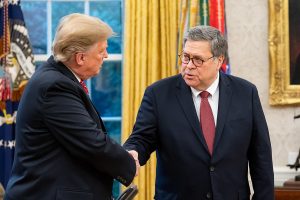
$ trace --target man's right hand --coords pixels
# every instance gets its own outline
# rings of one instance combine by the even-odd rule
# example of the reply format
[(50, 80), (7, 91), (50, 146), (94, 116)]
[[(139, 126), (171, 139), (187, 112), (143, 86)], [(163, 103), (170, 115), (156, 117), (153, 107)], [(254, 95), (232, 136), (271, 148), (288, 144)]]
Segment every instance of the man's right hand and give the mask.
[(134, 150), (129, 150), (128, 153), (134, 158), (136, 166), (136, 172), (135, 176), (138, 176), (140, 165), (138, 158), (138, 152)]

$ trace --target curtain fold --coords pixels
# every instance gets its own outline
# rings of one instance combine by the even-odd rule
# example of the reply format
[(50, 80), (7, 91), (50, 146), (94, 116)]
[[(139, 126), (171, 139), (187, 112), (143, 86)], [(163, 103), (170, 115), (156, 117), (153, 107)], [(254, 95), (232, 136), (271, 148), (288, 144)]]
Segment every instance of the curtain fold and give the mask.
[[(125, 22), (124, 45), (123, 81), (122, 117), (122, 142), (124, 143), (131, 133), (140, 104), (146, 87), (157, 80), (179, 73), (176, 66), (177, 50), (177, 43), (178, 19), (180, 0), (168, 1), (170, 0), (125, 0)], [(138, 186), (139, 192), (135, 200), (147, 200), (153, 199), (154, 195), (155, 180), (156, 162), (155, 154), (153, 154), (145, 166), (141, 167), (139, 176), (134, 179), (134, 183)]]

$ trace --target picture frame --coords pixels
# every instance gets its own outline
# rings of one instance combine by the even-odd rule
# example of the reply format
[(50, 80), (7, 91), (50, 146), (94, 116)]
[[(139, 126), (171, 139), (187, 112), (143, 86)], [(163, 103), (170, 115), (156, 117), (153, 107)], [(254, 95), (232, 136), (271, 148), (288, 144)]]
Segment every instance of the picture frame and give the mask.
[[(295, 69), (295, 65), (297, 57), (296, 53), (300, 52), (300, 50), (297, 46), (300, 46), (300, 36), (295, 33), (291, 32), (290, 26), (293, 27), (294, 25), (291, 26), (290, 22), (289, 7), (294, 9), (292, 4), (294, 3), (300, 6), (300, 1), (298, 4), (297, 0), (269, 0), (269, 51), (270, 71), (270, 75), (269, 79), (270, 83), (269, 94), (269, 101), (270, 105), (293, 105), (300, 104), (300, 84), (293, 82), (294, 78), (293, 79), (294, 74), (293, 73)], [(296, 47), (298, 48), (297, 51), (293, 51)], [(298, 78), (300, 78), (300, 74), (297, 73)], [(300, 64), (296, 65), (300, 68)], [(297, 36), (299, 38), (294, 38)], [(300, 59), (300, 54), (298, 56)]]

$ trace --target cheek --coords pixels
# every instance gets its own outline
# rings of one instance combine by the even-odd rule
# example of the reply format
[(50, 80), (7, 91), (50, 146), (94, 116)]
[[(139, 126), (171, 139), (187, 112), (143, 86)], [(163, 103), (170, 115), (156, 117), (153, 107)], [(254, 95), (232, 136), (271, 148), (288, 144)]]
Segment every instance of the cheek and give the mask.
[(98, 63), (101, 64), (103, 63), (103, 59), (99, 58), (101, 59), (98, 59)]
[(186, 68), (186, 66), (182, 65), (181, 66), (180, 71), (183, 72)]
[(185, 73), (183, 72), (187, 69), (187, 65), (183, 64), (182, 64), (180, 69), (181, 73)]
[(198, 68), (197, 67), (196, 74), (198, 76), (202, 76), (206, 74), (207, 73), (207, 69), (202, 67)]
[(100, 62), (102, 62), (103, 58), (102, 60), (102, 56), (98, 55), (97, 57), (97, 61)]

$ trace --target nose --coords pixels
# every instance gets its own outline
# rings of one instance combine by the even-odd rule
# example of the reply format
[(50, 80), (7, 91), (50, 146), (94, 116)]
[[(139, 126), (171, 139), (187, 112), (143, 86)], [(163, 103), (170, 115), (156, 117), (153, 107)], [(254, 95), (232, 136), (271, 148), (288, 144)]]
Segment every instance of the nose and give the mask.
[(192, 61), (192, 59), (190, 59), (187, 65), (186, 64), (187, 68), (191, 69), (196, 68)]
[(108, 58), (108, 53), (106, 49), (104, 53), (103, 51), (103, 58)]

